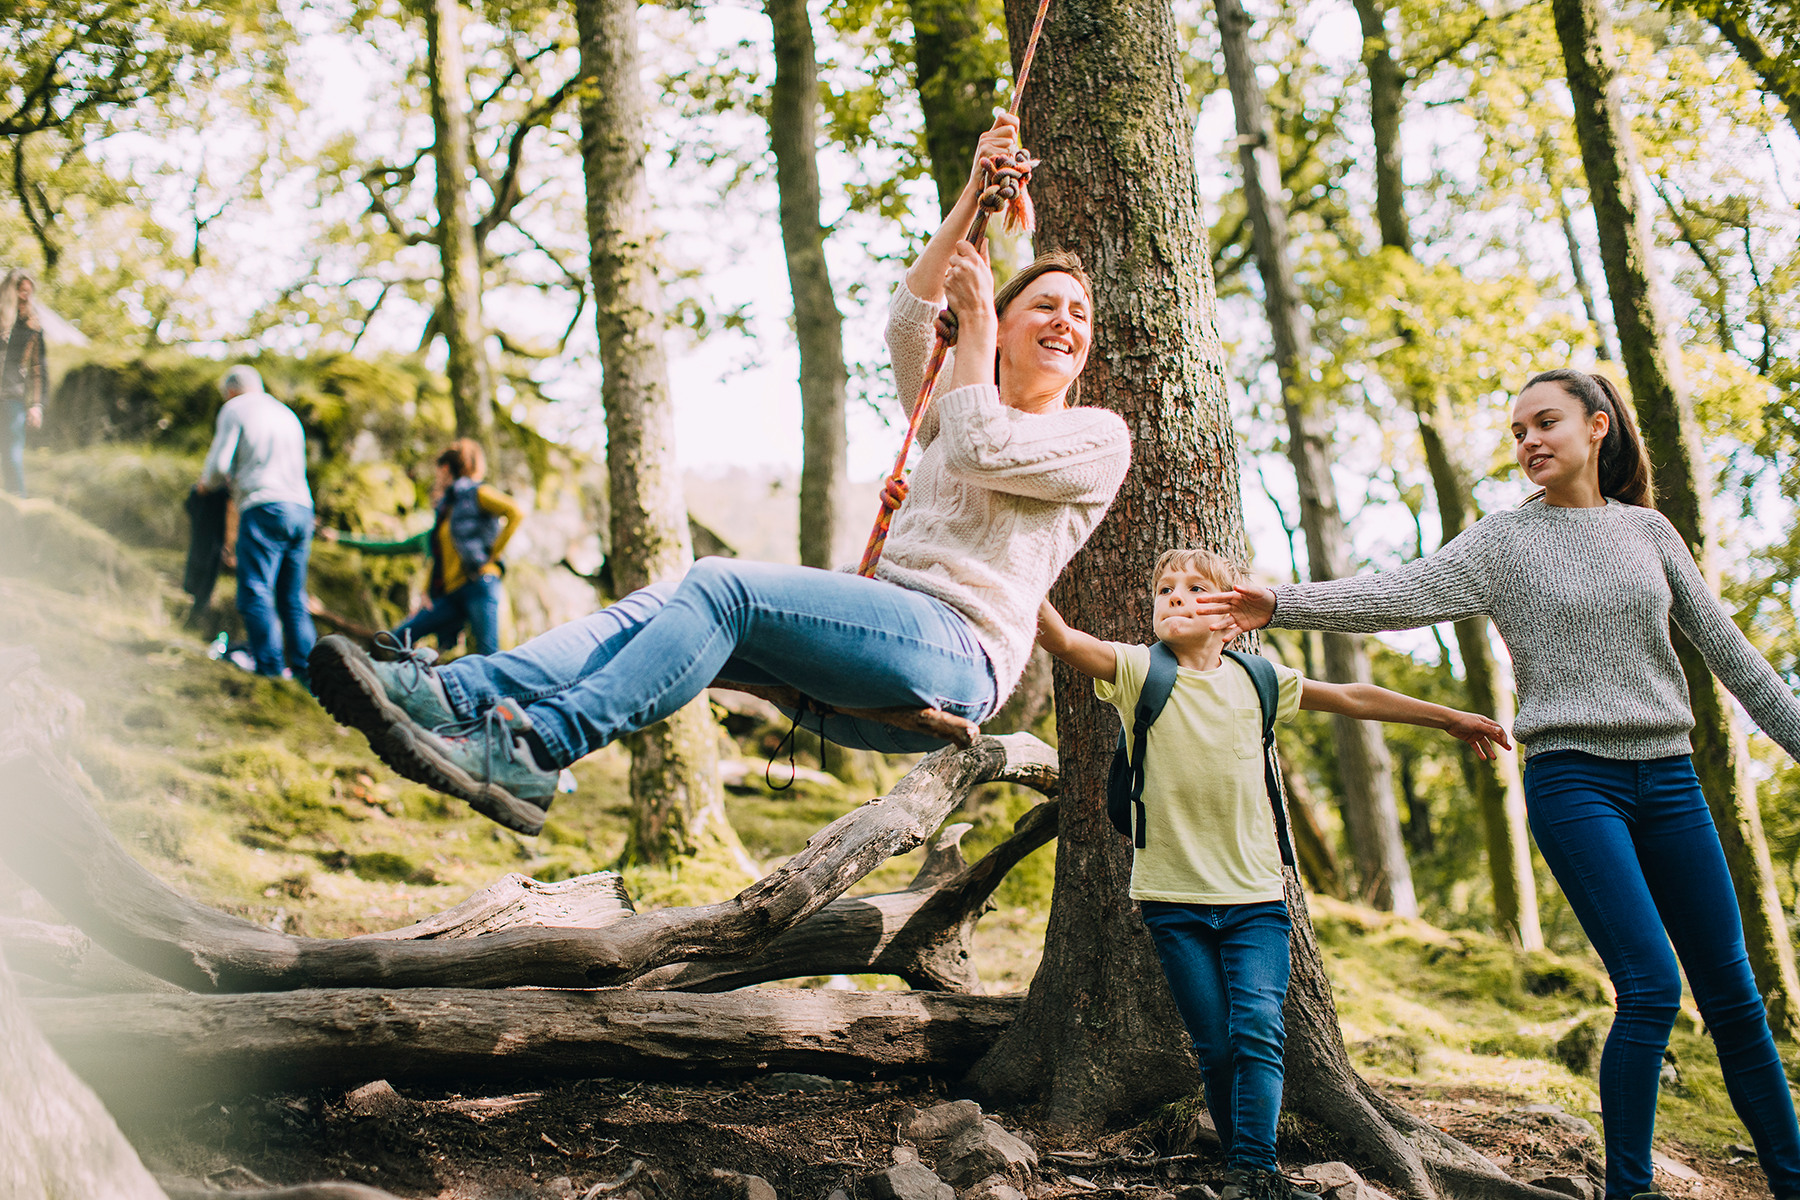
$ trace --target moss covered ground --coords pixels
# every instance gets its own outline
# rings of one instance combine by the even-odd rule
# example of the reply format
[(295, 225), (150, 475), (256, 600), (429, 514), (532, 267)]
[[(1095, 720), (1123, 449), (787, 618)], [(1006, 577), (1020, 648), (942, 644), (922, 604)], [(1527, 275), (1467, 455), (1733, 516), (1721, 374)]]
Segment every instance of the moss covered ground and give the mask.
[[(186, 609), (170, 580), (171, 541), (151, 517), (114, 515), (78, 493), (84, 475), (113, 490), (136, 469), (161, 481), (164, 467), (107, 461), (64, 463), (54, 478), (69, 508), (42, 500), (0, 509), (0, 603), (12, 617), (3, 641), (36, 647), (46, 674), (87, 701), (86, 730), (76, 754), (105, 797), (103, 815), (123, 843), (160, 878), (207, 903), (288, 932), (337, 937), (412, 923), (515, 870), (545, 880), (610, 868), (624, 845), (627, 759), (612, 748), (577, 765), (578, 793), (560, 799), (543, 836), (521, 839), (449, 800), (386, 772), (358, 734), (336, 725), (296, 684), (258, 678), (206, 657), (204, 635), (184, 631), (176, 618)], [(1569, 1048), (1571, 1031), (1603, 1024), (1610, 1005), (1607, 983), (1592, 953), (1527, 955), (1477, 931), (1452, 932), (1316, 897), (1311, 908), (1352, 1057), (1367, 1075), (1412, 1097), (1502, 1096), (1515, 1103), (1552, 1103), (1599, 1123), (1592, 1066)], [(893, 782), (905, 761), (831, 757), (839, 778), (808, 776), (779, 793), (760, 783), (768, 730), (741, 740), (751, 782), (728, 796), (728, 811), (747, 853), (764, 868), (797, 851), (816, 829)], [(992, 990), (1024, 989), (1038, 963), (1055, 867), (1053, 845), (1027, 859), (1007, 878), (977, 933), (977, 968)], [(1674, 1066), (1662, 1095), (1660, 1133), (1673, 1144), (1717, 1153), (1746, 1139), (1727, 1102), (1711, 1045), (1689, 1018), (1673, 1041)], [(641, 905), (710, 901), (738, 890), (748, 877), (736, 864), (700, 864), (681, 871), (629, 871), (626, 883)], [(963, 844), (971, 860), (1004, 837), (1035, 797), (1009, 788), (989, 788), (951, 819), (973, 824)], [(870, 893), (902, 887), (918, 866), (916, 854), (885, 864), (856, 890)], [(858, 987), (897, 987), (896, 979), (864, 978)], [(104, 531), (71, 509), (106, 517)], [(141, 547), (120, 541), (136, 528)], [(803, 746), (800, 762), (820, 765)]]

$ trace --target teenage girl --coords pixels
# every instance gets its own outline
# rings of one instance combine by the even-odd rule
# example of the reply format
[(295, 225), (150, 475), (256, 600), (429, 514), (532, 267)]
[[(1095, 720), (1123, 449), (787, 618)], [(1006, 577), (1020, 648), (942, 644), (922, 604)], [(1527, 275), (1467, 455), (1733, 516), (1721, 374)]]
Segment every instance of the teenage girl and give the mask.
[(1607, 1155), (1607, 1200), (1652, 1194), (1651, 1140), (1662, 1055), (1681, 999), (1678, 959), (1716, 1046), (1728, 1091), (1776, 1198), (1800, 1197), (1800, 1134), (1786, 1079), (1747, 958), (1736, 894), (1692, 761), (1690, 694), (1670, 634), (1671, 620), (1767, 734), (1800, 759), (1800, 703), (1716, 601), (1679, 534), (1652, 506), (1651, 468), (1629, 408), (1606, 378), (1564, 368), (1535, 376), (1510, 413), (1516, 460), (1540, 491), (1517, 509), (1489, 515), (1432, 555), (1390, 572), (1273, 589), (1244, 585), (1202, 598), (1201, 612), (1229, 614), (1239, 629), (1273, 626), (1355, 632), (1412, 628), (1484, 613), (1492, 618), (1514, 659), (1519, 695), (1515, 735), (1525, 758), (1524, 786), (1535, 840), (1617, 988), (1617, 1012), (1601, 1061), (1600, 1086)]

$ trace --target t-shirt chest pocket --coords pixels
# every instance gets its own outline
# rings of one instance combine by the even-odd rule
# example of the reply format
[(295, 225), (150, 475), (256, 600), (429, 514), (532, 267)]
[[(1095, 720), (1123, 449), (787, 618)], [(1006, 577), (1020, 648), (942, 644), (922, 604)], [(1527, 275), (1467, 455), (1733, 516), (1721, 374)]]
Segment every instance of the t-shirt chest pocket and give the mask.
[(1236, 756), (1240, 759), (1255, 759), (1260, 756), (1262, 737), (1262, 715), (1259, 707), (1244, 708), (1234, 707), (1232, 711), (1233, 745)]

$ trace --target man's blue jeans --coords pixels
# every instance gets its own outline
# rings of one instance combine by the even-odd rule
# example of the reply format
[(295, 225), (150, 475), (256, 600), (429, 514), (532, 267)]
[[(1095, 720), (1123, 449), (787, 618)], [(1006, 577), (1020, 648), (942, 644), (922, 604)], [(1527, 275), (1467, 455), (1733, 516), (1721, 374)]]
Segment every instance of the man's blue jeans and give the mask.
[(303, 680), (317, 633), (306, 605), (306, 579), (314, 517), (312, 508), (284, 501), (251, 506), (240, 513), (237, 544), (237, 607), (243, 618), (258, 674), (280, 677), (285, 661)]
[(24, 477), (24, 460), (28, 423), (28, 407), (19, 400), (0, 401), (0, 436), (4, 437), (4, 454), (0, 456), (0, 473), (4, 474), (3, 487), (21, 497), (27, 495)]
[[(986, 653), (963, 617), (942, 602), (896, 585), (837, 571), (705, 557), (680, 581), (643, 588), (609, 607), (500, 654), (462, 658), (438, 672), (458, 717), (473, 717), (507, 697), (522, 703), (550, 757), (565, 766), (623, 735), (665, 719), (719, 678), (750, 684), (785, 684), (826, 705), (857, 708), (934, 707), (979, 723), (997, 706), (996, 686)], [(824, 720), (822, 735), (840, 744), (894, 752), (935, 749), (944, 743), (917, 734), (839, 716)]]
[(1650, 1153), (1662, 1057), (1681, 997), (1678, 957), (1717, 1051), (1729, 1096), (1754, 1145), (1775, 1197), (1800, 1195), (1800, 1133), (1786, 1079), (1746, 954), (1737, 899), (1717, 833), (1688, 755), (1647, 761), (1612, 760), (1569, 749), (1528, 758), (1524, 778), (1531, 828), (1546, 861), (1610, 974), (1617, 993), (1617, 1013), (1602, 1056), (1599, 1081), (1605, 1128), (1608, 1200), (1622, 1200), (1653, 1189)]
[(1276, 1171), (1275, 1137), (1283, 1089), (1284, 1005), (1290, 974), (1290, 918), (1282, 900), (1229, 906), (1140, 901), (1143, 919), (1152, 934), (1167, 980), (1200, 1062), (1207, 1106), (1226, 1153), (1228, 1167)]
[(490, 656), (499, 650), (499, 605), (502, 583), (498, 574), (483, 573), (453, 591), (432, 600), (393, 631), (397, 637), (414, 644), (428, 636), (436, 636), (440, 649), (449, 649), (466, 624), (469, 628), (473, 653)]

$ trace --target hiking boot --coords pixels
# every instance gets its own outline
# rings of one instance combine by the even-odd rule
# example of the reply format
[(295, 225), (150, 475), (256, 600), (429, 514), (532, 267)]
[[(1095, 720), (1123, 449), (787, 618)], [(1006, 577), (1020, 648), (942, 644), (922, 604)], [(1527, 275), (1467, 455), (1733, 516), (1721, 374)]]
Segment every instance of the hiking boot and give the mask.
[(558, 790), (560, 771), (538, 766), (524, 736), (532, 727), (530, 719), (515, 701), (504, 699), (480, 717), (415, 736), (405, 750), (424, 768), (429, 786), (465, 800), (480, 813), (517, 832), (533, 836), (542, 830), (548, 808)]
[(1225, 1185), (1220, 1193), (1220, 1200), (1317, 1200), (1317, 1195), (1294, 1186), (1279, 1172), (1258, 1170), (1250, 1168), (1233, 1168), (1227, 1172)]
[(317, 641), (309, 663), (312, 689), (322, 706), (340, 723), (362, 730), (379, 759), (406, 778), (432, 786), (438, 786), (415, 763), (417, 758), (407, 748), (417, 735), (454, 724), (459, 721), (431, 664), (435, 657), (430, 651), (409, 650), (394, 661), (380, 663), (343, 635), (331, 635)]

